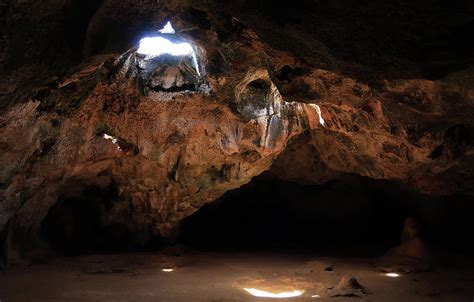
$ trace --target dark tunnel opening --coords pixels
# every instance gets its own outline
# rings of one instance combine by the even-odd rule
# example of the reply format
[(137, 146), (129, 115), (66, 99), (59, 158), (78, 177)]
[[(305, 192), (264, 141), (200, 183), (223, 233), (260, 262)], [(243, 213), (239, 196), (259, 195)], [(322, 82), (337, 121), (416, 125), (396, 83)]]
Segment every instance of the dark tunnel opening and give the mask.
[(64, 197), (60, 197), (56, 204), (51, 207), (46, 217), (42, 223), (42, 236), (54, 251), (67, 255), (75, 255), (84, 254), (92, 252), (103, 252), (126, 251), (132, 250), (136, 248), (135, 242), (136, 234), (132, 234), (130, 230), (126, 225), (127, 219), (124, 218), (122, 223), (107, 222), (106, 213), (110, 211), (114, 203), (117, 199), (117, 192), (114, 186), (102, 188), (91, 186), (85, 188), (80, 195)]
[(466, 212), (457, 210), (470, 206), (466, 196), (455, 196), (439, 198), (422, 195), (401, 184), (388, 181), (378, 181), (356, 176), (351, 176), (319, 186), (301, 184), (268, 178), (260, 176), (245, 186), (227, 193), (215, 202), (203, 207), (193, 215), (184, 220), (181, 227), (181, 242), (190, 247), (205, 250), (235, 251), (246, 250), (314, 251), (336, 255), (367, 256), (381, 256), (391, 248), (400, 244), (400, 238), (405, 219), (411, 217), (421, 224), (421, 236), (431, 248), (441, 251), (447, 250), (459, 252), (468, 255), (474, 250), (471, 243), (465, 240), (466, 231), (472, 235), (474, 226)]

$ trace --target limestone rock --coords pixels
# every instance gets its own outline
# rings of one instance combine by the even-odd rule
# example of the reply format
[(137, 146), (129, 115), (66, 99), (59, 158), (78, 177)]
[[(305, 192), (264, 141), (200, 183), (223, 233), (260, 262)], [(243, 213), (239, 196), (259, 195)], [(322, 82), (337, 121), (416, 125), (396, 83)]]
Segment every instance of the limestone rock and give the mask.
[(430, 252), (420, 233), (420, 228), (417, 221), (411, 217), (407, 217), (405, 220), (403, 229), (401, 234), (400, 245), (393, 248), (386, 253), (378, 262), (378, 266), (382, 271), (393, 272), (391, 271), (406, 273), (424, 271), (429, 270), (433, 264), (433, 256)]
[(369, 293), (368, 289), (361, 284), (359, 282), (355, 277), (348, 275), (344, 275), (336, 287), (328, 291), (328, 295), (331, 297), (338, 297), (343, 296), (350, 297), (352, 296), (361, 297)]

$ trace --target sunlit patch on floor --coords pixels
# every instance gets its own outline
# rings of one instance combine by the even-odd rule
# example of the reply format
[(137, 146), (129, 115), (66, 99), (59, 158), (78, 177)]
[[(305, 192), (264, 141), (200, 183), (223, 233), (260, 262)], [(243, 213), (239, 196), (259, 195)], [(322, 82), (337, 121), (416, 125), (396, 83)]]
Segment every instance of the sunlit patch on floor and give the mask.
[(315, 283), (311, 282), (304, 278), (297, 277), (275, 276), (271, 276), (267, 279), (253, 279), (248, 277), (240, 278), (234, 282), (236, 287), (255, 297), (280, 299), (281, 298), (293, 298), (301, 296), (308, 290), (310, 292), (314, 290)]
[(301, 296), (304, 292), (305, 291), (296, 290), (289, 292), (283, 292), (275, 293), (257, 289), (253, 288), (244, 288), (245, 291), (256, 297), (278, 298), (289, 298)]
[(172, 268), (163, 268), (162, 271), (165, 272), (172, 272), (175, 270)]

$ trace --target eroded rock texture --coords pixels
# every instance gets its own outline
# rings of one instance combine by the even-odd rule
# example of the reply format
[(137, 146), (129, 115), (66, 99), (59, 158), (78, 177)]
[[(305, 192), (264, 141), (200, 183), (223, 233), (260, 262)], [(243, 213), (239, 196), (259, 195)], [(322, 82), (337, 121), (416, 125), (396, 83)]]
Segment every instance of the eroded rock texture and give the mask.
[[(2, 60), (8, 63), (3, 66), (3, 86), (0, 145), (0, 230), (11, 257), (31, 255), (37, 248), (45, 246), (44, 229), (68, 227), (54, 235), (51, 242), (77, 238), (74, 227), (82, 226), (92, 232), (100, 225), (102, 234), (97, 240), (115, 236), (129, 243), (144, 244), (153, 238), (171, 236), (181, 220), (229, 190), (239, 187), (268, 169), (278, 178), (304, 183), (319, 184), (349, 173), (380, 179), (399, 180), (429, 194), (447, 194), (471, 190), (473, 183), (473, 150), (474, 76), (467, 53), (459, 54), (456, 64), (435, 53), (424, 62), (415, 53), (405, 53), (405, 40), (424, 38), (439, 28), (472, 27), (468, 15), (460, 12), (456, 20), (419, 31), (417, 17), (409, 14), (418, 10), (403, 1), (394, 6), (368, 5), (367, 12), (350, 4), (302, 1), (297, 14), (263, 0), (261, 7), (239, 0), (226, 7), (211, 1), (139, 1), (108, 1), (97, 4), (51, 1), (50, 10), (40, 10), (32, 18), (39, 24), (48, 18), (60, 24), (81, 20), (70, 27), (60, 27), (66, 32), (40, 27), (21, 32), (33, 35), (16, 45), (13, 27), (23, 22), (19, 18), (38, 5), (29, 0), (2, 5), (2, 13), (8, 16)], [(170, 56), (148, 59), (136, 53), (137, 41), (145, 35), (155, 33), (170, 19), (179, 37), (193, 44), (198, 61), (199, 74), (191, 62)], [(390, 40), (375, 27), (387, 11), (396, 14), (386, 20), (389, 33), (395, 31), (391, 26), (401, 20), (399, 34), (416, 36), (392, 38), (394, 45), (386, 45)], [(77, 220), (77, 208), (69, 205), (82, 203), (91, 207), (91, 223)], [(337, 11), (349, 19), (327, 19), (330, 11)], [(48, 212), (66, 217), (66, 223), (48, 216)], [(343, 34), (345, 28), (350, 32), (360, 28), (359, 36)], [(441, 2), (429, 8), (437, 13), (442, 10)], [(381, 37), (380, 45), (372, 45), (371, 38)], [(22, 50), (26, 57), (18, 59), (14, 51)], [(396, 58), (392, 48), (400, 48), (400, 56)], [(39, 44), (36, 50), (28, 47), (29, 43)], [(460, 11), (472, 9), (466, 2)], [(449, 51), (444, 44), (435, 49)], [(49, 37), (46, 41), (38, 41), (42, 35)], [(60, 42), (48, 43), (53, 36)], [(78, 59), (83, 52), (88, 59)], [(271, 13), (262, 15), (255, 9)], [(60, 16), (69, 16), (66, 22)]]
[[(78, 200), (90, 194), (91, 190), (109, 192), (105, 199), (97, 198), (99, 217), (91, 218), (112, 229), (120, 226), (128, 232), (139, 234), (137, 241), (146, 241), (155, 236), (169, 236), (179, 221), (229, 190), (240, 186), (269, 168), (274, 159), (285, 147), (290, 138), (307, 130), (322, 127), (319, 120), (320, 114), (316, 105), (288, 102), (283, 99), (271, 78), (271, 70), (267, 67), (265, 48), (252, 31), (235, 19), (230, 19), (231, 25), (235, 27), (235, 37), (225, 44), (215, 38), (215, 31), (195, 29), (202, 39), (195, 41), (199, 55), (200, 75), (179, 58), (164, 56), (155, 59), (145, 58), (133, 49), (121, 55), (96, 56), (76, 68), (73, 72), (34, 92), (31, 98), (7, 110), (3, 116), (2, 155), (2, 183), (6, 186), (2, 203), (2, 229), (10, 219), (15, 236), (36, 239), (50, 208), (59, 202)], [(66, 230), (59, 237), (73, 236)], [(62, 226), (61, 221), (55, 221), (58, 228)], [(192, 36), (182, 35), (193, 42)]]

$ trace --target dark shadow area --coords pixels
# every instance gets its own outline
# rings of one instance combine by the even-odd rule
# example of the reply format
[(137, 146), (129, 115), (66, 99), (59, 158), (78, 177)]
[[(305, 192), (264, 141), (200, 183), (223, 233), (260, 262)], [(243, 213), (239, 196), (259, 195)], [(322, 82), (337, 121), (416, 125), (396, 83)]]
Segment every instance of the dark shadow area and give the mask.
[[(132, 218), (121, 217), (121, 223), (115, 223), (114, 221), (112, 208), (118, 199), (118, 193), (113, 185), (105, 189), (92, 186), (84, 189), (80, 195), (72, 197), (63, 197), (49, 210), (48, 214), (42, 224), (42, 236), (54, 251), (67, 255), (77, 255), (92, 252), (112, 252), (145, 250), (152, 247), (153, 241), (149, 237), (145, 236), (139, 231), (132, 231), (126, 223)], [(146, 238), (142, 244), (138, 244), (142, 236)]]
[(344, 179), (330, 182), (320, 186), (312, 186), (259, 177), (241, 188), (227, 193), (217, 201), (204, 207), (183, 222), (181, 237), (182, 242), (192, 247), (208, 250), (238, 251), (248, 249), (293, 250), (310, 250), (340, 255), (366, 255), (374, 256), (381, 255), (394, 246), (398, 245), (405, 217), (413, 217), (422, 223), (422, 236), (436, 249), (468, 253), (473, 250), (471, 241), (465, 239), (467, 234), (473, 235), (474, 225), (467, 213), (472, 213), (472, 197), (470, 201), (464, 197), (434, 198), (419, 194), (402, 185), (386, 181), (376, 181), (360, 177), (351, 176)]
[(64, 26), (67, 33), (66, 40), (71, 48), (77, 50), (77, 59), (82, 58), (84, 45), (87, 31), (89, 23), (96, 12), (99, 8), (103, 1), (104, 0), (71, 0), (65, 1), (64, 10)]
[(324, 0), (314, 1), (306, 0), (283, 2), (275, 6), (272, 0), (249, 1), (241, 1), (240, 10), (233, 8), (234, 13), (257, 32), (262, 39), (274, 47), (290, 52), (311, 64), (330, 70), (336, 67), (329, 57), (325, 56), (326, 50), (340, 62), (338, 71), (365, 81), (381, 78), (388, 79), (401, 79), (418, 78), (439, 79), (450, 73), (468, 68), (474, 64), (474, 41), (470, 37), (474, 29), (474, 4), (468, 0), (461, 1), (429, 0), (413, 1), (405, 0), (383, 1), (367, 0), (363, 1), (351, 0)]
[(8, 235), (9, 225), (10, 223), (8, 222), (5, 228), (1, 231), (0, 232), (0, 270), (7, 266), (8, 260), (8, 256), (7, 252), (8, 248), (7, 247)]
[(103, 1), (99, 0), (76, 0), (54, 1), (1, 1), (0, 7), (0, 86), (2, 91), (0, 95), (0, 110), (5, 109), (9, 106), (24, 100), (37, 88), (65, 75), (71, 67), (81, 62), (83, 58), (83, 51), (89, 22)]

